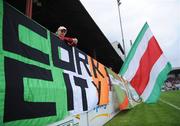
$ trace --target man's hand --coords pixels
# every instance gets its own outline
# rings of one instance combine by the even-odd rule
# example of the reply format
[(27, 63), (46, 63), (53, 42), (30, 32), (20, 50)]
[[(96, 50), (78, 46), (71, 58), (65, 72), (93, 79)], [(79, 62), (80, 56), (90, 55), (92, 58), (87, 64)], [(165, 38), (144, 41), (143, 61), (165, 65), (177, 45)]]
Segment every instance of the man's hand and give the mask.
[(77, 38), (73, 38), (73, 41), (71, 43), (67, 43), (71, 46), (76, 46), (78, 42), (78, 39)]
[(73, 38), (73, 42), (76, 46), (78, 42), (78, 39), (77, 38)]

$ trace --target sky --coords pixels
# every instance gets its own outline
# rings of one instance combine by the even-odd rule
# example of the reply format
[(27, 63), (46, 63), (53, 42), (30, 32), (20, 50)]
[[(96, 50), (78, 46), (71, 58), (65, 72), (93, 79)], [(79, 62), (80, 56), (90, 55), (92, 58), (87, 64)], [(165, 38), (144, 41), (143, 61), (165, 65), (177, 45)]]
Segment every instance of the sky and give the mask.
[[(138, 34), (145, 23), (146, 22), (149, 24), (150, 28), (164, 53), (167, 58), (171, 63), (173, 67), (180, 67), (180, 0), (121, 0), (122, 5), (121, 3), (120, 7), (122, 23), (124, 38), (126, 50), (127, 54), (130, 49), (130, 40), (134, 42)], [(94, 20), (98, 26), (110, 42), (118, 41), (122, 44), (120, 25), (117, 1), (115, 0), (80, 0), (88, 12)]]

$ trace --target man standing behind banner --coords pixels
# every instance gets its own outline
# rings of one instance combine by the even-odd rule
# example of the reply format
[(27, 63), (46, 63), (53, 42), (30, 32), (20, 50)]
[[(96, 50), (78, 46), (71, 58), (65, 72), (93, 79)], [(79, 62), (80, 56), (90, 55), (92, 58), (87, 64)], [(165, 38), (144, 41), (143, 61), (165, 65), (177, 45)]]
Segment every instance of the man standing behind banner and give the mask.
[(76, 46), (78, 42), (77, 38), (65, 37), (66, 33), (67, 33), (67, 29), (63, 26), (60, 26), (57, 31), (56, 34), (58, 35), (59, 39), (68, 43), (68, 45), (72, 46)]

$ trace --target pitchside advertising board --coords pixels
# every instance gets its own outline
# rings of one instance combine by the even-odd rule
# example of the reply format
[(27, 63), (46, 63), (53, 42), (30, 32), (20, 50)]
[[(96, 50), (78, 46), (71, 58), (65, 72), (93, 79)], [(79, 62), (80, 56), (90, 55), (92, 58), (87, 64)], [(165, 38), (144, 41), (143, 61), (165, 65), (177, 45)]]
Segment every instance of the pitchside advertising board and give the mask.
[(8, 4), (0, 0), (0, 125), (16, 125), (20, 126), (45, 125), (61, 120), (70, 115), (74, 115), (92, 110), (98, 105), (105, 105), (109, 103), (109, 75), (106, 68), (101, 64), (76, 48), (71, 47), (59, 40), (57, 36), (35, 22), (26, 17)]
[(86, 113), (79, 114), (68, 117), (61, 121), (56, 122), (49, 125), (47, 126), (102, 126), (114, 117), (119, 111), (119, 105), (117, 100), (117, 96), (114, 90), (112, 90), (111, 92), (110, 90), (109, 97), (110, 101), (109, 102), (107, 105), (98, 106), (96, 107), (92, 110)]

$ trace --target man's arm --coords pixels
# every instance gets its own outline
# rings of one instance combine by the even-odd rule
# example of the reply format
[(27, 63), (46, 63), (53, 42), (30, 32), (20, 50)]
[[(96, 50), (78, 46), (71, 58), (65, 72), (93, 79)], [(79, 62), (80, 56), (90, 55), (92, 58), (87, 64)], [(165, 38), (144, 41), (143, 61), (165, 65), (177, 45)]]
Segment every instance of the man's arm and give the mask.
[(64, 37), (63, 40), (68, 43), (68, 44), (72, 46), (76, 46), (78, 41), (76, 38), (66, 37)]

